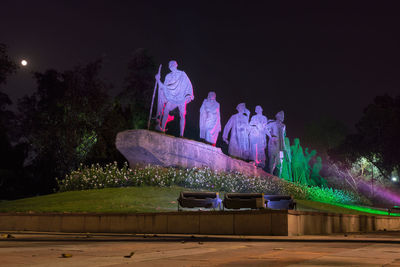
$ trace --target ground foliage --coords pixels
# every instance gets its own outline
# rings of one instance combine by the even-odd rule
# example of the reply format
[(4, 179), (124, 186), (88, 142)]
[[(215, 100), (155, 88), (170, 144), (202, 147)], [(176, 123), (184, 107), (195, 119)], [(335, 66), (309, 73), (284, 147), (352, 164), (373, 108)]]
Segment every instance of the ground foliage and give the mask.
[(127, 163), (120, 169), (115, 161), (114, 163), (104, 165), (96, 164), (89, 166), (81, 165), (78, 169), (65, 176), (65, 178), (58, 180), (59, 191), (63, 192), (66, 191), (96, 189), (114, 187), (143, 186), (143, 185), (165, 187), (176, 185), (188, 188), (214, 191), (231, 192), (262, 192), (266, 194), (280, 194), (291, 195), (297, 199), (302, 199), (318, 201), (330, 203), (355, 204), (370, 204), (366, 198), (352, 192), (327, 188), (312, 187), (303, 185), (290, 183), (278, 178), (274, 177), (263, 178), (247, 176), (240, 173), (217, 172), (207, 168), (189, 168), (191, 169), (168, 168), (153, 166), (140, 167), (132, 169), (128, 167)]

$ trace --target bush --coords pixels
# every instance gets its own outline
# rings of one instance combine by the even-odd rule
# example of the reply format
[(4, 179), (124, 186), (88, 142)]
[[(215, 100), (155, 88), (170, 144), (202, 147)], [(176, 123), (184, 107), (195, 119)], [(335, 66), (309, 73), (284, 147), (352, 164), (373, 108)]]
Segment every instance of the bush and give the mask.
[(127, 163), (120, 169), (115, 161), (114, 163), (103, 166), (96, 164), (86, 166), (80, 165), (79, 169), (72, 172), (62, 180), (57, 180), (60, 192), (67, 191), (93, 189), (97, 189), (109, 187), (122, 187), (147, 185), (151, 186), (168, 187), (173, 185), (177, 185), (189, 188), (214, 191), (231, 192), (262, 192), (266, 194), (278, 194), (291, 195), (297, 199), (304, 199), (331, 203), (354, 204), (369, 204), (368, 200), (352, 192), (327, 188), (311, 187), (304, 185), (290, 183), (282, 179), (275, 177), (262, 178), (246, 176), (240, 173), (216, 172), (206, 167), (202, 168), (181, 169), (172, 167), (166, 168), (158, 166), (149, 166), (130, 169)]

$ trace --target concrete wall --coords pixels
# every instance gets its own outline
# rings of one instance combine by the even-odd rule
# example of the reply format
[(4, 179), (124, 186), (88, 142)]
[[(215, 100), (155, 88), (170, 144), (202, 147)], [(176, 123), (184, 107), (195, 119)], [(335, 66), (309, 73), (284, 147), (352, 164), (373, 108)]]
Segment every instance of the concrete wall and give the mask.
[(28, 213), (0, 213), (0, 231), (37, 231), (50, 232), (133, 233), (186, 234), (257, 235), (277, 235), (281, 236), (326, 234), (337, 233), (362, 232), (369, 232), (381, 230), (400, 230), (400, 217), (335, 214), (312, 212), (283, 211), (259, 210), (257, 211), (193, 211), (160, 213), (116, 214), (105, 213), (101, 214), (91, 213), (44, 213), (40, 214)]
[(384, 230), (392, 231), (396, 230), (400, 230), (400, 217), (378, 216), (359, 215), (339, 214), (328, 213), (308, 212), (288, 211), (288, 235), (303, 235), (326, 234), (339, 233), (362, 232), (370, 232)]
[(45, 213), (41, 214), (23, 213), (0, 213), (0, 231), (31, 231), (84, 232), (121, 233), (197, 234), (215, 234), (238, 235), (287, 235), (287, 211), (273, 211), (261, 210), (259, 211), (216, 211), (186, 212), (150, 213), (132, 214), (112, 214), (108, 213), (100, 214), (93, 214), (73, 213), (69, 214), (57, 213)]

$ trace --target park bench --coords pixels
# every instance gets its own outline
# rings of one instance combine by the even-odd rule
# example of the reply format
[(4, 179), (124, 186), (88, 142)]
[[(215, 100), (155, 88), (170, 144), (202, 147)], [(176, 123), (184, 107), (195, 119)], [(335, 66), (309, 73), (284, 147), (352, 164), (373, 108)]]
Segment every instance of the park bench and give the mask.
[(394, 206), (392, 207), (387, 209), (388, 213), (389, 216), (391, 213), (399, 213), (400, 211), (400, 206)]
[(284, 210), (291, 210), (296, 208), (296, 203), (293, 198), (289, 195), (264, 195), (265, 200), (267, 200), (267, 207), (271, 209)]
[(180, 192), (179, 198), (177, 199), (178, 203), (178, 211), (180, 211), (180, 207), (185, 208), (213, 208), (211, 209), (221, 208), (221, 200), (219, 197), (219, 193), (217, 192)]
[(226, 193), (223, 202), (224, 208), (231, 209), (239, 209), (244, 208), (255, 209), (259, 209), (266, 208), (266, 201), (263, 193)]

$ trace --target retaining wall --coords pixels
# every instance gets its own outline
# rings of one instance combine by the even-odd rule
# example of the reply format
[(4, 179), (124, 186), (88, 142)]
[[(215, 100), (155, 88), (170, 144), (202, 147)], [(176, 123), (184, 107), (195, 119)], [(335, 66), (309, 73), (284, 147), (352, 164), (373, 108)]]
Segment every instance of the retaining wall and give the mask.
[(400, 230), (400, 217), (335, 214), (314, 212), (284, 211), (258, 210), (260, 211), (195, 211), (152, 213), (122, 214), (102, 213), (0, 213), (0, 231), (32, 231), (53, 232), (130, 233), (173, 234), (210, 234), (233, 235), (277, 235), (281, 236), (326, 234), (337, 233), (362, 232), (371, 232), (381, 230)]

